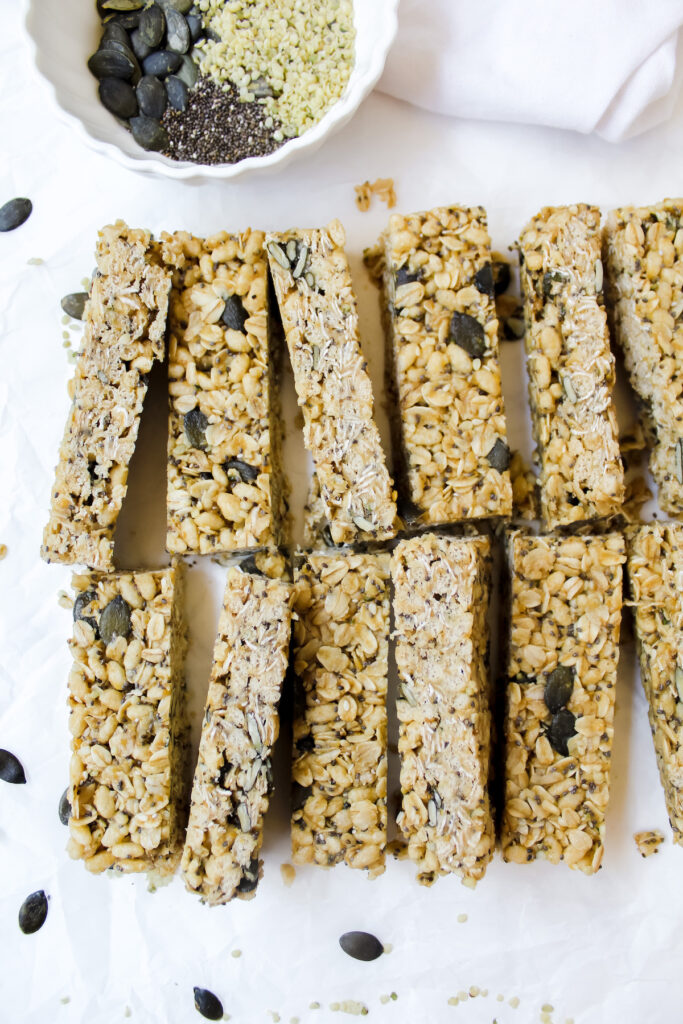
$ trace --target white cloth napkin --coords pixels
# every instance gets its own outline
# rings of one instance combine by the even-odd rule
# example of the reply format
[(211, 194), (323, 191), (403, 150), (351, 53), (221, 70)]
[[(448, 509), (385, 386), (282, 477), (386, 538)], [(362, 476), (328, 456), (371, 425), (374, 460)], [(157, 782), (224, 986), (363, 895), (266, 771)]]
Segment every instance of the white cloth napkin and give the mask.
[(398, 33), (379, 86), (382, 91), (432, 111), (469, 118), (545, 125), (596, 133), (612, 142), (631, 137), (670, 117), (683, 75), (683, 0), (400, 0)]

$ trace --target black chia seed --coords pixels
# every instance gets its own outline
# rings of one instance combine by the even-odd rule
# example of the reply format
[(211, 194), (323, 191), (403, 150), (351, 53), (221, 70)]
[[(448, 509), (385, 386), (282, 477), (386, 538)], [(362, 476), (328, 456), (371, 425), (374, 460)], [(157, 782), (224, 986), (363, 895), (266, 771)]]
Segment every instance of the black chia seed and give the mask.
[(284, 144), (272, 138), (279, 125), (275, 121), (270, 129), (264, 125), (268, 115), (264, 107), (257, 102), (239, 103), (237, 88), (231, 85), (229, 91), (217, 86), (210, 78), (200, 75), (196, 85), (190, 92), (187, 111), (181, 112), (167, 107), (161, 123), (168, 133), (169, 145), (163, 154), (175, 160), (206, 164), (234, 163), (251, 156), (261, 156), (271, 153)]

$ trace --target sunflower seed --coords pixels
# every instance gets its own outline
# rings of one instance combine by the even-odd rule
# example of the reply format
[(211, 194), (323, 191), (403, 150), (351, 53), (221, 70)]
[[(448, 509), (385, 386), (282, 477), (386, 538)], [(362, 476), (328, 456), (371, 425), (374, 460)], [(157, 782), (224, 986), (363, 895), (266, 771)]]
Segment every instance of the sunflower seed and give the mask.
[(71, 813), (71, 806), (68, 799), (68, 788), (64, 790), (59, 802), (58, 809), (59, 821), (67, 827)]
[(21, 763), (15, 755), (4, 749), (0, 749), (0, 780), (12, 784), (26, 784), (25, 772)]
[(237, 809), (237, 815), (240, 827), (243, 832), (249, 832), (251, 828), (251, 822), (248, 810), (245, 804), (240, 804)]
[(437, 820), (437, 807), (433, 798), (428, 801), (428, 819), (429, 825), (433, 827), (436, 826)]
[(145, 74), (163, 77), (174, 73), (180, 68), (181, 62), (180, 54), (164, 50), (160, 50), (152, 53), (142, 61), (142, 67)]
[(507, 444), (500, 438), (498, 438), (486, 457), (491, 467), (501, 473), (508, 469), (511, 461), (511, 453)]
[(375, 528), (374, 524), (366, 518), (359, 516), (354, 516), (352, 518), (355, 525), (361, 530), (365, 532), (373, 532)]
[(679, 483), (683, 484), (683, 439), (679, 439), (676, 444), (675, 453), (675, 458), (676, 476)]
[(595, 265), (595, 283), (596, 293), (600, 293), (602, 291), (604, 278), (603, 265), (601, 259), (597, 258)]
[(261, 772), (262, 766), (262, 761), (258, 758), (256, 758), (249, 767), (244, 777), (243, 790), (245, 793), (249, 793), (254, 786)]
[(458, 345), (472, 358), (480, 358), (485, 354), (486, 348), (485, 332), (482, 325), (473, 317), (466, 313), (454, 312), (451, 317), (448, 342)]
[(127, 54), (115, 49), (103, 49), (95, 52), (88, 61), (88, 68), (97, 79), (108, 78), (117, 78), (127, 81), (131, 80), (136, 70), (136, 63), (132, 54)]
[(351, 931), (343, 934), (339, 940), (339, 944), (344, 952), (351, 957), (363, 961), (372, 961), (381, 956), (384, 951), (382, 943), (373, 935), (369, 933), (360, 931)]
[(553, 715), (547, 734), (549, 741), (554, 749), (563, 756), (568, 756), (569, 753), (567, 744), (569, 739), (576, 734), (575, 723), (575, 716), (569, 711), (563, 708)]
[(131, 621), (131, 611), (129, 605), (121, 595), (116, 595), (105, 607), (100, 614), (99, 625), (99, 631), (103, 642), (107, 645), (118, 636), (126, 637), (130, 634), (132, 626)]
[(197, 987), (194, 987), (193, 991), (194, 995), (194, 1002), (196, 1010), (207, 1019), (216, 1021), (221, 1019), (223, 1015), (223, 1006), (219, 999), (209, 990)]
[(118, 118), (125, 120), (135, 116), (138, 112), (138, 104), (135, 92), (129, 83), (117, 78), (101, 78), (98, 91), (100, 100), (103, 106)]
[(188, 89), (185, 83), (178, 76), (172, 75), (167, 77), (165, 84), (169, 102), (173, 109), (183, 112), (187, 109), (188, 103)]
[(60, 304), (64, 312), (73, 319), (78, 320), (83, 320), (84, 311), (85, 305), (88, 299), (88, 292), (79, 292), (77, 293), (71, 293), (63, 297)]
[(231, 470), (237, 472), (243, 482), (253, 482), (258, 478), (259, 472), (258, 468), (250, 465), (238, 459), (233, 458), (225, 461), (222, 466), (227, 474)]
[(32, 934), (38, 931), (44, 925), (48, 911), (48, 903), (45, 891), (41, 890), (33, 893), (28, 896), (23, 903), (19, 911), (18, 917), (19, 927), (24, 934)]
[(25, 198), (15, 198), (5, 203), (0, 209), (0, 232), (5, 232), (13, 230), (22, 225), (28, 218), (32, 211), (32, 204), (30, 200)]
[(562, 378), (562, 386), (568, 400), (574, 404), (577, 402), (578, 398), (577, 394), (574, 388), (570, 377), (567, 375)]
[(548, 675), (544, 691), (544, 699), (547, 707), (553, 713), (559, 712), (568, 702), (572, 694), (574, 683), (574, 668), (569, 666), (558, 666)]
[(263, 749), (263, 746), (257, 721), (254, 715), (249, 712), (246, 716), (248, 734), (257, 753), (261, 753)]
[(304, 270), (309, 251), (308, 247), (304, 245), (301, 245), (296, 263), (292, 270), (292, 275), (294, 279), (300, 278)]
[(209, 421), (205, 415), (197, 406), (185, 414), (183, 422), (185, 434), (189, 444), (193, 447), (201, 449), (205, 448), (206, 444), (205, 432)]
[(168, 50), (181, 54), (186, 53), (190, 46), (190, 31), (186, 21), (182, 13), (172, 7), (166, 8), (166, 18), (167, 32), (166, 45)]
[(221, 315), (221, 322), (229, 329), (246, 333), (245, 328), (245, 323), (249, 317), (249, 313), (245, 308), (241, 299), (238, 295), (233, 294), (227, 297), (223, 311)]
[(411, 706), (417, 706), (417, 699), (412, 689), (409, 684), (405, 682), (401, 682), (400, 687), (400, 695), (405, 699), (406, 699)]
[(305, 272), (304, 279), (308, 285), (311, 289), (315, 289), (315, 278), (312, 272)]
[(166, 108), (166, 90), (162, 82), (157, 78), (151, 75), (145, 75), (140, 80), (136, 88), (136, 93), (141, 113), (145, 116), (159, 120), (163, 115)]
[(279, 244), (271, 241), (267, 245), (268, 252), (283, 269), (290, 270), (290, 264), (285, 252)]

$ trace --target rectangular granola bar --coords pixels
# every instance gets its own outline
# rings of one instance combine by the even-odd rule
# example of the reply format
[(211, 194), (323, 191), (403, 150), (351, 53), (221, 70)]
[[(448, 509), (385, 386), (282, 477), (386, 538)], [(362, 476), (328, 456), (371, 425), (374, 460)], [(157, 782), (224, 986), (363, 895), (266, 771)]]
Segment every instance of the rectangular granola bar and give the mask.
[(113, 534), (127, 487), (128, 468), (136, 443), (143, 403), (147, 389), (147, 376), (155, 360), (163, 360), (170, 275), (161, 265), (158, 250), (147, 231), (129, 229), (122, 221), (101, 230), (96, 249), (97, 266), (85, 311), (84, 341), (72, 383), (72, 404), (61, 445), (51, 501), (50, 517), (44, 532), (41, 555), (47, 562), (80, 563), (106, 572), (113, 567)]
[(504, 860), (523, 863), (542, 856), (554, 864), (562, 860), (588, 874), (597, 871), (602, 860), (605, 816), (608, 800), (622, 596), (622, 567), (625, 557), (623, 536), (614, 533), (597, 536), (533, 536), (513, 532), (509, 544), (511, 598), (505, 731), (506, 753), (502, 846)]
[(275, 375), (276, 358), (270, 351), (267, 271), (262, 232), (247, 230), (238, 236), (222, 232), (204, 240), (183, 232), (162, 236), (162, 253), (167, 264), (174, 270), (169, 312), (169, 424), (168, 449), (167, 548), (172, 553), (217, 553), (284, 543), (285, 498), (280, 469), (281, 421)]
[(624, 500), (623, 468), (619, 449), (616, 417), (612, 396), (615, 374), (602, 293), (603, 277), (600, 242), (600, 209), (581, 204), (569, 207), (545, 208), (524, 228), (519, 241), (521, 278), (526, 324), (525, 338), (532, 423), (540, 466), (540, 488), (542, 515), (547, 529), (618, 513)]
[(647, 698), (649, 719), (667, 808), (675, 843), (683, 845), (683, 538), (683, 525), (678, 523), (651, 523), (627, 529), (628, 571), (630, 594), (634, 607), (635, 629), (639, 654), (642, 684)]
[(674, 516), (683, 512), (683, 273), (683, 199), (669, 199), (655, 206), (642, 208), (625, 207), (609, 213), (604, 234), (604, 246), (610, 308), (615, 338), (622, 350), (632, 386), (641, 401), (641, 415), (651, 442), (650, 469), (659, 489), (659, 505)]
[(304, 443), (312, 456), (334, 543), (389, 538), (395, 534), (396, 502), (373, 412), (372, 387), (360, 347), (357, 311), (348, 262), (344, 251), (345, 231), (337, 220), (324, 229), (267, 234), (266, 247), (292, 365), (297, 396), (304, 418)]
[(72, 736), (69, 797), (71, 807), (69, 853), (74, 859), (83, 859), (88, 870), (98, 873), (112, 866), (121, 871), (151, 871), (170, 875), (175, 869), (180, 852), (186, 816), (183, 772), (185, 752), (182, 663), (185, 643), (179, 600), (179, 569), (173, 566), (165, 571), (111, 574), (86, 573), (74, 576), (73, 637), (70, 643), (74, 663), (69, 678), (70, 731)]
[(228, 573), (201, 735), (198, 761), (195, 769), (188, 828), (182, 860), (182, 871), (188, 890), (198, 893), (209, 905), (224, 904), (236, 896), (244, 899), (253, 896), (259, 879), (263, 821), (272, 791), (271, 752), (279, 732), (278, 706), (289, 654), (292, 588), (286, 584), (232, 568)]
[(508, 467), (510, 462), (498, 357), (498, 342), (490, 244), (484, 208), (442, 207), (421, 213), (392, 216), (379, 244), (386, 348), (386, 386), (394, 412), (391, 418), (396, 481), (399, 487), (401, 515), (412, 523), (433, 524), (512, 514), (512, 493)]
[(370, 878), (384, 872), (386, 836), (387, 720), (386, 706), (389, 626), (388, 555), (374, 555), (308, 554), (295, 572), (295, 623), (293, 633), (293, 652), (296, 683), (293, 734), (293, 784), (292, 845), (294, 863), (330, 866), (343, 861), (352, 867), (369, 869)]
[(393, 602), (399, 691), (398, 708), (402, 803), (397, 821), (408, 842), (408, 855), (418, 865), (418, 880), (429, 885), (439, 876), (455, 871), (470, 886), (482, 878), (493, 853), (495, 838), (488, 792), (491, 721), (487, 672), (487, 611), (489, 595), (490, 540), (483, 537), (460, 539), (425, 534), (399, 543), (392, 556)]

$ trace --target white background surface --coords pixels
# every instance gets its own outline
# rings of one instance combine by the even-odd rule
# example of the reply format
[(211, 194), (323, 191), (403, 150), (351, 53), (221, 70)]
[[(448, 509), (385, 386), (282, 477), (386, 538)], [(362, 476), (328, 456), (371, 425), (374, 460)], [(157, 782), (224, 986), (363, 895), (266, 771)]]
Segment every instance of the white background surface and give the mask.
[[(683, 851), (672, 846), (630, 640), (623, 647), (615, 733), (613, 785), (603, 870), (593, 879), (550, 864), (504, 865), (498, 855), (474, 893), (447, 877), (428, 890), (416, 885), (411, 864), (389, 861), (385, 875), (373, 882), (341, 866), (331, 872), (299, 869), (292, 888), (284, 887), (278, 866), (288, 858), (286, 748), (279, 748), (278, 788), (264, 843), (265, 875), (255, 900), (210, 910), (184, 891), (179, 879), (151, 896), (144, 879), (93, 877), (65, 855), (66, 831), (57, 819), (57, 803), (67, 780), (68, 744), (65, 704), (70, 614), (57, 605), (57, 592), (68, 585), (68, 570), (40, 563), (38, 553), (58, 446), (68, 405), (65, 385), (72, 371), (62, 344), (60, 298), (90, 273), (97, 227), (118, 217), (153, 230), (185, 228), (201, 234), (224, 228), (307, 226), (342, 219), (359, 291), (361, 326), (376, 385), (381, 374), (377, 302), (361, 264), (362, 248), (374, 241), (388, 216), (381, 203), (364, 215), (355, 208), (353, 185), (383, 175), (395, 177), (399, 209), (406, 211), (443, 203), (483, 203), (488, 209), (495, 248), (504, 248), (542, 204), (582, 200), (608, 207), (625, 202), (650, 202), (683, 191), (683, 102), (667, 125), (621, 146), (558, 131), (450, 121), (374, 95), (346, 128), (305, 164), (294, 164), (275, 176), (232, 185), (191, 186), (138, 176), (92, 155), (58, 119), (41, 85), (32, 76), (13, 0), (0, 0), (0, 204), (15, 195), (31, 197), (35, 211), (23, 228), (0, 236), (0, 539), (10, 550), (0, 566), (0, 745), (16, 752), (26, 768), (27, 786), (0, 785), (0, 1022), (107, 1024), (127, 1018), (138, 1024), (194, 1022), (192, 985), (212, 988), (238, 1024), (269, 1021), (338, 1022), (348, 1018), (329, 1009), (331, 1002), (360, 999), (376, 1022), (535, 1022), (544, 1003), (554, 1005), (553, 1022), (632, 1024), (680, 1021), (683, 899)], [(157, 386), (145, 418), (121, 535), (122, 562), (158, 564), (162, 556), (164, 481), (163, 398)], [(204, 562), (189, 570), (190, 684), (198, 708), (206, 691), (222, 570)], [(505, 345), (503, 381), (513, 445), (528, 443), (520, 347)], [(348, 959), (336, 944), (341, 931), (367, 928), (393, 948), (370, 965)], [(26, 894), (43, 887), (51, 898), (46, 926), (34, 936), (21, 935), (15, 917)], [(658, 856), (642, 861), (631, 836), (635, 830), (657, 827), (668, 837)], [(288, 462), (296, 489), (307, 472), (290, 402)], [(473, 984), (490, 993), (453, 1007), (447, 999)], [(394, 990), (399, 998), (385, 1005), (379, 997)]]

